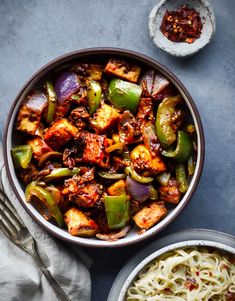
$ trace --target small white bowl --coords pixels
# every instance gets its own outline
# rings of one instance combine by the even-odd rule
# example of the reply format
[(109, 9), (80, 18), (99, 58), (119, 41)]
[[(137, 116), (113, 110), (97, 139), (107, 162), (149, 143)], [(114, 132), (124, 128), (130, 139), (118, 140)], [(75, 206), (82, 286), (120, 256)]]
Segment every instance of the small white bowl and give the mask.
[(207, 247), (212, 247), (216, 250), (230, 254), (234, 256), (235, 254), (235, 237), (231, 235), (224, 233), (216, 231), (204, 229), (196, 229), (187, 229), (183, 231), (173, 233), (169, 235), (161, 237), (161, 238), (153, 241), (152, 243), (145, 247), (133, 256), (123, 267), (119, 272), (113, 284), (108, 297), (107, 301), (124, 301), (127, 291), (129, 287), (137, 276), (140, 271), (151, 261), (168, 252), (179, 248), (194, 247), (198, 247), (202, 246)]
[[(192, 55), (200, 50), (210, 42), (214, 34), (216, 29), (216, 25), (214, 13), (210, 5), (207, 0), (162, 0), (155, 6), (154, 6), (149, 16), (149, 30), (150, 36), (153, 40), (154, 44), (159, 48), (174, 56), (182, 57)], [(166, 10), (171, 11), (177, 10), (181, 5), (186, 5), (190, 8), (192, 8), (199, 12), (203, 25), (201, 36), (197, 39), (191, 44), (184, 42), (173, 42), (167, 39), (163, 34), (160, 28), (163, 18), (165, 14)]]
[(127, 293), (129, 287), (130, 287), (134, 280), (140, 272), (146, 266), (152, 261), (156, 259), (162, 255), (174, 250), (179, 249), (183, 249), (189, 247), (211, 247), (218, 251), (226, 252), (226, 253), (230, 254), (235, 255), (235, 249), (231, 247), (221, 243), (211, 241), (199, 240), (188, 240), (190, 241), (174, 243), (159, 250), (158, 250), (147, 257), (136, 267), (128, 277), (125, 282), (120, 292), (120, 293), (119, 297), (117, 301), (125, 301), (125, 297)]

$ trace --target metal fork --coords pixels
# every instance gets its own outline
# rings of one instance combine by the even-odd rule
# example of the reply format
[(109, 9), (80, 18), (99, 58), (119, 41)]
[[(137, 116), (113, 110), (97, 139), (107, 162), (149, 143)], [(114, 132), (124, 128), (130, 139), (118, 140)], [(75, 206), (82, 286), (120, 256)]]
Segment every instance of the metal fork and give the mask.
[[(37, 264), (47, 279), (59, 301), (71, 301), (68, 297), (46, 267), (43, 262), (38, 253), (37, 248), (36, 242), (32, 236), (24, 223), (18, 214), (16, 210), (10, 201), (3, 189), (2, 180), (0, 180), (0, 228), (5, 235), (16, 245), (23, 250), (30, 254)], [(1, 169), (0, 176), (1, 176), (2, 171)]]

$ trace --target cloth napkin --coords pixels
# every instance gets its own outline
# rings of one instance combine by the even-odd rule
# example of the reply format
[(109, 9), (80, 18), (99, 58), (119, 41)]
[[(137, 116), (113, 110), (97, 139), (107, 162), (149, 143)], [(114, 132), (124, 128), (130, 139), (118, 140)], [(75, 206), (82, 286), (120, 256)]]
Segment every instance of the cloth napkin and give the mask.
[[(29, 230), (37, 242), (38, 251), (44, 263), (55, 279), (56, 279), (71, 301), (76, 300), (86, 301), (90, 300), (91, 284), (89, 271), (84, 261), (84, 256), (86, 263), (91, 264), (85, 255), (76, 247), (69, 245), (65, 245), (61, 242), (44, 231), (28, 214), (17, 199), (9, 184), (5, 170), (3, 169), (2, 179), (4, 188), (6, 193)], [(25, 252), (8, 240), (0, 230), (0, 300), (9, 301), (56, 301), (57, 299), (46, 279), (30, 255)], [(0, 169), (3, 164), (2, 146), (0, 143)]]

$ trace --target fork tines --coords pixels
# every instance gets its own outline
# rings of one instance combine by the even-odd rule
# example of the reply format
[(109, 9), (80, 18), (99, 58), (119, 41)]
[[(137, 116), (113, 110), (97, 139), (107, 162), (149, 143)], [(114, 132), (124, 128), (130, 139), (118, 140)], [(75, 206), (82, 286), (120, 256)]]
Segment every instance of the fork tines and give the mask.
[(16, 210), (11, 203), (5, 192), (1, 189), (0, 190), (0, 227), (4, 233), (4, 234), (10, 238), (15, 238), (17, 237), (17, 233), (23, 229), (25, 227), (24, 224), (16, 211)]

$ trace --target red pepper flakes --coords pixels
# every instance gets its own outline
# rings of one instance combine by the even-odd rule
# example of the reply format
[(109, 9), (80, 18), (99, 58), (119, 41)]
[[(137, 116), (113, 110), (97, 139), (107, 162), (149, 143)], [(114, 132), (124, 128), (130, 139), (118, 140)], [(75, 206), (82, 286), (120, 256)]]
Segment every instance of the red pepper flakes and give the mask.
[(195, 279), (191, 278), (186, 278), (186, 280), (184, 284), (185, 287), (190, 291), (191, 291), (198, 288), (199, 285), (197, 284)]
[(170, 41), (175, 42), (186, 42), (190, 44), (194, 42), (198, 38), (200, 37), (203, 25), (199, 13), (194, 9), (188, 8), (185, 4), (176, 11), (166, 11), (161, 26), (161, 31)]

